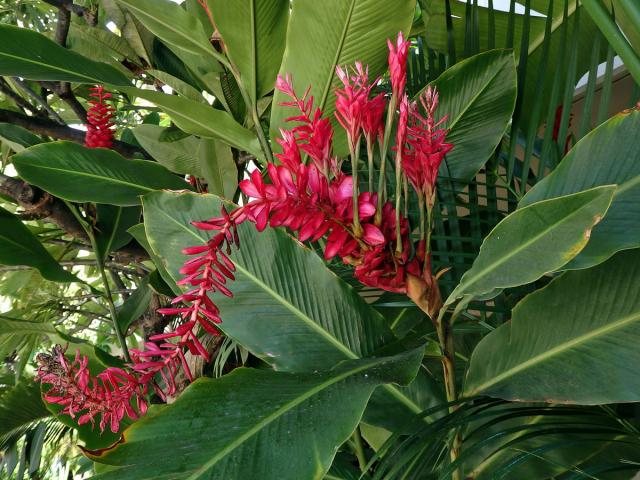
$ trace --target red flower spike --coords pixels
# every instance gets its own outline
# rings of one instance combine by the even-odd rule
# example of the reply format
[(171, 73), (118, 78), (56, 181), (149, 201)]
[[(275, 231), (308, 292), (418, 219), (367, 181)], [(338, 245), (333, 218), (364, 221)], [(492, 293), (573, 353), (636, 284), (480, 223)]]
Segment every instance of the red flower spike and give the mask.
[(340, 66), (336, 67), (336, 74), (343, 84), (343, 88), (336, 90), (336, 117), (341, 126), (346, 130), (349, 141), (351, 152), (355, 149), (359, 141), (363, 124), (365, 120), (365, 113), (369, 103), (369, 98), (370, 92), (373, 86), (368, 84), (368, 70), (359, 63), (358, 62), (350, 75), (348, 68), (343, 70)]
[(400, 32), (397, 37), (395, 46), (390, 40), (387, 41), (389, 50), (388, 60), (393, 94), (398, 100), (403, 95), (406, 83), (406, 74), (408, 51), (409, 53), (410, 42), (405, 40), (402, 32)]
[(112, 121), (115, 109), (110, 105), (104, 102), (111, 98), (111, 94), (105, 92), (103, 86), (97, 86), (90, 89), (92, 93), (90, 95), (94, 99), (87, 102), (92, 106), (88, 109), (87, 116), (87, 130), (85, 138), (85, 146), (92, 148), (111, 148), (113, 143), (114, 130), (113, 129), (114, 124)]
[(364, 109), (364, 114), (362, 122), (362, 130), (368, 142), (372, 144), (376, 138), (381, 139), (384, 133), (384, 116), (386, 105), (386, 101), (384, 94), (380, 94), (368, 101)]
[(119, 426), (125, 415), (134, 420), (146, 412), (147, 406), (144, 397), (146, 386), (138, 381), (137, 377), (122, 369), (113, 367), (108, 368), (96, 377), (91, 376), (88, 367), (88, 358), (77, 352), (74, 361), (69, 361), (65, 355), (66, 348), (56, 345), (50, 354), (38, 354), (37, 359), (39, 366), (35, 380), (52, 386), (44, 395), (45, 401), (63, 406), (62, 413), (78, 419), (79, 425), (90, 422), (94, 425), (96, 417), (99, 417), (99, 425), (102, 432), (108, 426), (115, 433), (119, 430)]
[(446, 116), (436, 123), (434, 116), (438, 103), (438, 92), (429, 86), (419, 99), (427, 117), (423, 117), (414, 105), (410, 112), (410, 125), (408, 129), (407, 141), (404, 147), (402, 165), (409, 181), (417, 192), (429, 200), (433, 195), (439, 167), (445, 156), (454, 146), (445, 142), (448, 131), (437, 128), (446, 120)]

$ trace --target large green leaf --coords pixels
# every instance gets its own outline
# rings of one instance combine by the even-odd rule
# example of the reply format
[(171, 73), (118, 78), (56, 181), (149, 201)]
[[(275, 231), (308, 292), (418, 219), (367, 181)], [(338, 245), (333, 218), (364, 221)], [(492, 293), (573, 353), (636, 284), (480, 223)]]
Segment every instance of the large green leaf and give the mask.
[(547, 177), (536, 185), (520, 202), (520, 206), (526, 206), (538, 201), (573, 193), (600, 185), (618, 184), (612, 204), (605, 218), (593, 230), (589, 243), (581, 253), (564, 268), (570, 269), (590, 267), (605, 260), (618, 251), (640, 246), (640, 146), (635, 137), (640, 128), (640, 111), (635, 110), (620, 113), (582, 139), (567, 155), (556, 169)]
[(223, 58), (212, 46), (202, 24), (196, 16), (192, 15), (179, 5), (169, 0), (118, 0), (119, 4), (127, 8), (145, 27), (159, 38), (199, 76), (205, 77), (213, 72), (220, 71), (219, 60)]
[(251, 131), (245, 128), (235, 121), (232, 116), (222, 110), (218, 110), (202, 103), (172, 95), (141, 89), (128, 88), (123, 90), (132, 95), (148, 100), (164, 110), (168, 114), (178, 127), (187, 132), (202, 137), (220, 139), (229, 145), (250, 153), (262, 159), (263, 155), (257, 136)]
[[(237, 269), (235, 281), (229, 285), (235, 298), (216, 297), (215, 301), (221, 311), (223, 322), (220, 326), (224, 332), (278, 370), (295, 371), (310, 371), (331, 367), (341, 360), (362, 358), (373, 354), (384, 345), (394, 341), (394, 336), (381, 315), (372, 308), (349, 286), (327, 268), (322, 259), (282, 231), (269, 229), (258, 234), (253, 225), (244, 224), (239, 227), (240, 249), (230, 255)], [(179, 269), (188, 257), (179, 252), (186, 246), (204, 244), (209, 236), (190, 225), (192, 221), (218, 215), (222, 202), (212, 195), (177, 194), (158, 192), (144, 196), (143, 203), (146, 233), (151, 246), (175, 280), (180, 279)], [(434, 398), (425, 399), (424, 382), (414, 390), (402, 391), (395, 387), (387, 386), (385, 395), (395, 397), (391, 402), (402, 412), (409, 414), (422, 411)]]
[(290, 4), (281, 0), (244, 0), (231, 2), (224, 0), (206, 0), (209, 6), (225, 45), (225, 50), (231, 61), (239, 71), (242, 84), (249, 94), (251, 101), (255, 104), (257, 100), (273, 89), (284, 51)]
[(45, 36), (33, 30), (7, 25), (0, 25), (0, 75), (11, 76), (17, 76), (33, 80), (65, 81), (96, 84), (107, 84), (125, 86), (130, 84), (128, 78), (117, 69), (109, 65), (92, 60), (62, 47)]
[(0, 264), (9, 265), (24, 265), (36, 268), (45, 279), (58, 282), (72, 282), (78, 280), (74, 275), (63, 269), (60, 265), (42, 245), (35, 235), (12, 213), (0, 208)]
[[(177, 401), (152, 418), (142, 420), (124, 432), (125, 441), (95, 460), (120, 467), (93, 477), (97, 480), (124, 479), (241, 479), (282, 480), (321, 479), (327, 471), (339, 446), (349, 437), (359, 422), (370, 395), (378, 385), (388, 382), (409, 383), (415, 375), (423, 352), (419, 350), (395, 356), (345, 362), (324, 373), (297, 374), (240, 368), (217, 380), (200, 379), (187, 389)], [(177, 451), (179, 456), (166, 454)]]
[(446, 71), (433, 83), (440, 93), (440, 104), (438, 111), (441, 116), (448, 115), (443, 127), (451, 130), (446, 140), (454, 145), (454, 148), (447, 156), (441, 168), (443, 175), (458, 179), (471, 180), (492, 154), (502, 138), (509, 124), (514, 110), (517, 92), (515, 63), (513, 53), (503, 50), (495, 50), (477, 55), (459, 63)]
[(136, 139), (140, 144), (156, 161), (170, 170), (177, 173), (193, 175), (199, 177), (203, 176), (198, 160), (198, 151), (201, 144), (199, 139), (191, 135), (186, 137), (170, 141), (164, 140), (163, 138), (168, 130), (168, 128), (150, 124), (143, 124), (132, 129)]
[(593, 228), (604, 216), (611, 203), (616, 186), (603, 186), (575, 194), (539, 202), (518, 210), (507, 217), (494, 228), (484, 241), (471, 269), (464, 274), (460, 283), (445, 302), (449, 304), (464, 296), (479, 297), (501, 289), (530, 283), (550, 272), (558, 270), (577, 255), (586, 245)]
[(140, 204), (139, 197), (151, 191), (162, 189), (171, 189), (180, 190), (190, 188), (189, 184), (156, 163), (142, 160), (128, 160), (111, 150), (103, 149), (92, 149), (70, 142), (61, 141), (37, 145), (26, 150), (12, 157), (13, 163), (21, 178), (56, 196), (70, 201), (103, 203), (122, 206), (131, 206)]
[[(285, 53), (280, 70), (281, 74), (292, 74), (295, 88), (300, 95), (309, 87), (317, 106), (321, 108), (326, 116), (333, 118), (335, 109), (335, 87), (340, 83), (335, 73), (336, 66), (350, 65), (358, 61), (368, 65), (373, 79), (385, 71), (387, 56), (386, 39), (395, 39), (399, 31), (408, 32), (414, 16), (416, 0), (300, 0), (294, 2), (289, 23)], [(285, 119), (292, 115), (291, 108), (278, 105), (287, 98), (280, 92), (276, 92), (273, 101), (271, 124), (272, 136), (277, 136), (279, 129), (285, 126)]]
[(528, 296), (514, 308), (512, 321), (500, 327), (485, 337), (473, 352), (464, 392), (468, 395), (484, 394), (507, 399), (586, 404), (633, 402), (640, 400), (640, 381), (635, 369), (640, 359), (637, 343), (640, 331), (640, 251), (636, 249), (618, 254), (610, 260), (592, 269), (568, 272), (552, 282), (546, 287)]

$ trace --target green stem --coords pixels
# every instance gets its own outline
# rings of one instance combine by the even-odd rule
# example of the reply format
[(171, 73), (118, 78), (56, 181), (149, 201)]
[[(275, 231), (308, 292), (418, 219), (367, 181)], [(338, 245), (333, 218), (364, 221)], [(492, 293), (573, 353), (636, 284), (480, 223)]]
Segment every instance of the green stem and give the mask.
[(352, 436), (354, 447), (355, 452), (361, 472), (365, 472), (367, 463), (367, 462), (365, 453), (359, 425), (354, 432)]
[(244, 102), (247, 107), (251, 112), (252, 119), (257, 136), (266, 160), (269, 163), (273, 163), (273, 154), (270, 146), (267, 140), (261, 125), (260, 118), (257, 108), (257, 104), (250, 99), (247, 91), (242, 83), (240, 74), (232, 63), (227, 63), (224, 65), (228, 67), (235, 79)]
[(395, 214), (396, 216), (396, 254), (401, 256), (403, 249), (401, 231), (400, 213), (402, 194), (402, 175), (401, 162), (402, 154), (399, 148), (396, 154), (395, 168), (396, 180), (396, 187), (395, 192), (396, 198), (396, 202), (395, 206), (396, 210)]
[(359, 220), (359, 214), (358, 197), (359, 193), (358, 172), (358, 168), (360, 143), (360, 139), (358, 139), (357, 143), (352, 146), (351, 155), (353, 190), (353, 230), (356, 237), (360, 237), (362, 233), (362, 229)]
[(389, 146), (389, 142), (397, 104), (397, 98), (394, 94), (391, 99), (387, 114), (386, 123), (380, 155), (380, 173), (378, 187), (378, 192), (379, 198), (376, 211), (375, 220), (376, 225), (380, 225), (382, 217), (382, 207), (386, 200), (386, 172), (386, 159)]
[(423, 274), (427, 274), (431, 275), (430, 268), (431, 270), (430, 259), (431, 243), (433, 216), (433, 205), (427, 201), (427, 218), (425, 230), (425, 254), (424, 259)]
[[(601, 0), (583, 0), (582, 4), (594, 22), (620, 57), (635, 81), (640, 84), (640, 58), (626, 39), (624, 35), (612, 18), (610, 13), (604, 6)], [(637, 7), (631, 6), (633, 2), (621, 1), (620, 3), (625, 13), (631, 13), (632, 18), (637, 11)]]
[(366, 140), (367, 144), (368, 166), (368, 191), (373, 193), (374, 183), (374, 142), (367, 136)]
[(119, 326), (118, 321), (117, 314), (105, 268), (103, 259), (100, 254), (97, 242), (93, 228), (87, 224), (86, 220), (80, 215), (75, 206), (67, 202), (65, 202), (72, 213), (78, 221), (85, 231), (90, 241), (95, 256), (97, 267), (100, 273), (104, 288), (103, 297), (107, 303), (108, 308), (115, 333), (122, 350), (125, 361), (131, 364), (131, 359), (124, 335)]

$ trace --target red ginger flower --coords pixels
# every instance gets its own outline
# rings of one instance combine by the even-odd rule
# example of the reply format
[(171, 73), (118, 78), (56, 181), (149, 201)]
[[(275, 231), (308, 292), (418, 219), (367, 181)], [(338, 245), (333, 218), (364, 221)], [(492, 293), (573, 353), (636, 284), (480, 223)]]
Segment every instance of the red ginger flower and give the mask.
[(275, 87), (289, 97), (291, 101), (281, 103), (281, 105), (296, 108), (300, 113), (285, 120), (289, 122), (295, 122), (299, 124), (290, 131), (281, 130), (282, 139), (277, 140), (284, 150), (284, 154), (275, 154), (284, 164), (292, 156), (294, 161), (289, 167), (294, 168), (300, 162), (296, 155), (300, 155), (298, 147), (304, 151), (309, 156), (320, 171), (327, 175), (330, 168), (336, 171), (336, 166), (332, 165), (331, 150), (333, 134), (333, 130), (330, 120), (322, 117), (322, 113), (319, 108), (313, 109), (313, 96), (308, 95), (311, 89), (307, 89), (302, 97), (298, 97), (293, 87), (290, 75), (284, 77), (278, 75)]
[(91, 96), (95, 99), (87, 101), (91, 106), (87, 113), (87, 130), (85, 138), (85, 146), (92, 148), (111, 148), (113, 143), (113, 137), (114, 133), (113, 128), (114, 124), (112, 121), (114, 110), (113, 106), (106, 104), (105, 101), (111, 98), (111, 94), (105, 92), (102, 86), (91, 87)]
[(406, 81), (406, 77), (407, 59), (410, 45), (410, 41), (406, 41), (401, 31), (398, 35), (395, 46), (390, 40), (387, 41), (389, 50), (388, 60), (393, 94), (396, 98), (400, 99), (405, 89)]
[(348, 69), (342, 69), (340, 66), (336, 67), (336, 73), (344, 87), (336, 90), (336, 117), (341, 126), (345, 129), (350, 143), (350, 147), (353, 152), (358, 143), (365, 120), (365, 114), (366, 110), (369, 105), (369, 96), (373, 85), (369, 85), (368, 80), (368, 69), (363, 67), (361, 63), (357, 62), (351, 74)]
[(364, 108), (364, 113), (362, 121), (362, 130), (368, 142), (373, 143), (376, 138), (382, 139), (384, 132), (384, 116), (386, 105), (386, 100), (384, 94), (380, 94), (367, 102)]
[(448, 131), (437, 128), (446, 120), (446, 116), (437, 122), (434, 117), (439, 98), (436, 88), (428, 87), (419, 98), (426, 114), (426, 118), (420, 114), (416, 105), (412, 105), (410, 115), (410, 125), (408, 129), (408, 138), (404, 147), (403, 160), (403, 167), (407, 177), (416, 191), (429, 199), (433, 194), (439, 168), (446, 154), (452, 149), (453, 145), (445, 142)]
[(88, 367), (88, 357), (76, 353), (75, 359), (71, 362), (65, 357), (66, 348), (56, 345), (50, 354), (38, 354), (37, 359), (39, 364), (36, 379), (44, 384), (50, 384), (51, 388), (42, 396), (48, 402), (63, 406), (61, 413), (70, 415), (73, 419), (78, 417), (78, 424), (94, 423), (95, 417), (100, 416), (99, 426), (102, 432), (108, 425), (114, 433), (119, 430), (119, 426), (125, 415), (133, 419), (146, 413), (147, 405), (143, 396), (146, 392), (146, 388), (135, 376), (120, 368), (110, 367), (95, 377), (91, 376)]

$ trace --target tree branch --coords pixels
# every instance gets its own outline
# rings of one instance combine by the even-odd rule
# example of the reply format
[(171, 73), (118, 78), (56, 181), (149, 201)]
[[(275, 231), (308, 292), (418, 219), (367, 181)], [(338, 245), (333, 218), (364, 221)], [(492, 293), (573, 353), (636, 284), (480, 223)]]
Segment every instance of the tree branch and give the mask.
[[(29, 116), (8, 110), (0, 109), (0, 122), (12, 123), (27, 129), (39, 135), (45, 135), (56, 139), (72, 141), (78, 143), (83, 144), (85, 139), (85, 132), (47, 120)], [(121, 141), (114, 140), (113, 146), (113, 150), (128, 158), (132, 158), (137, 153), (149, 159), (148, 153), (141, 149)]]
[[(63, 201), (54, 197), (38, 188), (30, 185), (19, 179), (0, 174), (0, 193), (12, 199), (28, 213), (37, 218), (45, 218), (76, 239), (86, 242), (88, 238), (85, 231)], [(114, 253), (114, 258), (118, 263), (125, 264), (147, 260), (148, 256), (142, 247), (135, 242), (131, 243)]]
[(60, 9), (64, 9), (81, 17), (83, 17), (90, 13), (85, 7), (78, 5), (74, 4), (71, 0), (43, 0), (43, 2), (50, 5)]
[(67, 125), (64, 121), (58, 114), (47, 102), (44, 98), (39, 95), (28, 86), (25, 82), (21, 80), (17, 77), (12, 77), (12, 81), (16, 86), (40, 105), (48, 114), (51, 118), (61, 125)]

